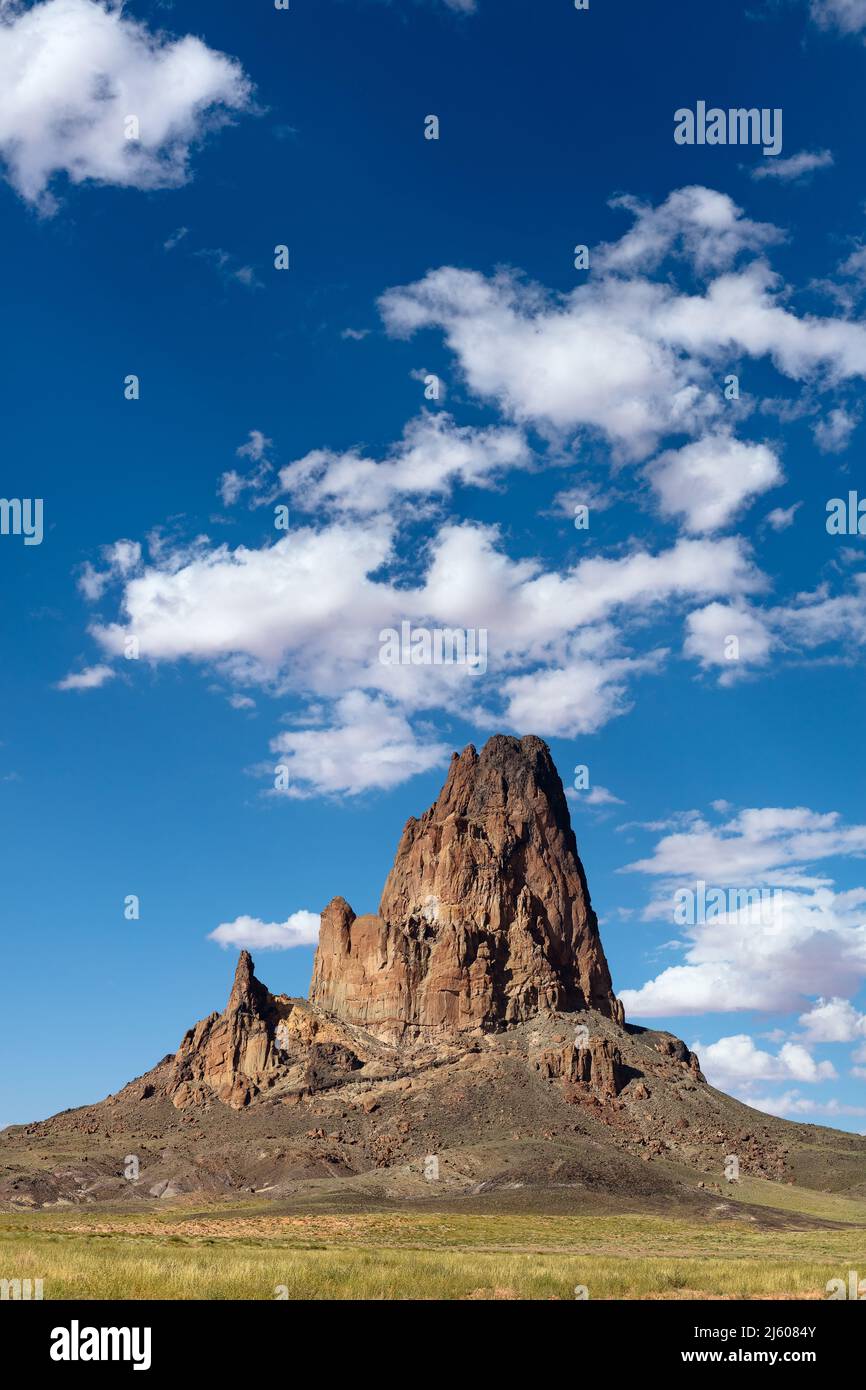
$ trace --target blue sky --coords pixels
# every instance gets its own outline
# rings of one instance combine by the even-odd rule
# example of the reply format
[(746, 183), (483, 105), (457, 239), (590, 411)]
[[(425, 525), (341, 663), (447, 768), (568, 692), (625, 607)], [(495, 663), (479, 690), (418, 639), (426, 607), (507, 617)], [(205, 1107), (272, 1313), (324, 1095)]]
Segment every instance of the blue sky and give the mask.
[[(710, 1080), (775, 1113), (866, 1131), (866, 816), (862, 803), (866, 570), (861, 536), (827, 534), (827, 504), (861, 485), (866, 274), (861, 97), (866, 59), (866, 3), (704, 5), (518, 0), (293, 0), (289, 11), (224, 3), (100, 6), (88, 0), (0, 6), (4, 497), (44, 500), (43, 543), (0, 535), (4, 669), (0, 755), (6, 1037), (17, 1041), (0, 1083), (0, 1125), (104, 1096), (175, 1047), (186, 1027), (224, 1002), (237, 948), (248, 943), (271, 989), (307, 993), (317, 912), (336, 892), (373, 911), (404, 821), (435, 799), (451, 750), (501, 731), (547, 737), (566, 784), (586, 765), (590, 787), (571, 790), (571, 808), (617, 990), (632, 1021), (671, 1029), (699, 1047)], [(783, 150), (674, 143), (674, 113), (698, 104), (783, 111)], [(486, 631), (488, 668), (382, 665), (379, 632), (401, 623)], [(721, 920), (676, 922), (675, 893), (698, 884), (766, 893), (760, 921), (728, 903)], [(589, 506), (589, 529), (574, 527), (576, 505)], [(575, 269), (575, 246), (589, 247), (589, 269)], [(439, 117), (439, 140), (424, 139), (427, 116)]]

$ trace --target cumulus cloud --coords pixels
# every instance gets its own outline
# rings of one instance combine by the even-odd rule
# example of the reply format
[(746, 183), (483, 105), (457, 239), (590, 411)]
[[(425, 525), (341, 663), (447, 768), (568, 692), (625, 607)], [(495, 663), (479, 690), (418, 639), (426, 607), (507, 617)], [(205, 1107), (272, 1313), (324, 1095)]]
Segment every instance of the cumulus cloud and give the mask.
[(560, 301), (504, 272), (490, 279), (476, 272), (444, 266), (412, 285), (387, 291), (379, 302), (389, 333), (406, 337), (425, 327), (441, 327), (472, 393), (496, 406), (513, 421), (555, 431), (598, 431), (625, 458), (645, 458), (663, 434), (675, 431), (695, 432), (721, 410), (710, 390), (706, 372), (661, 341), (653, 329), (654, 313), (667, 296), (666, 288), (643, 281), (593, 280)]
[(834, 594), (824, 584), (814, 591), (798, 594), (793, 602), (777, 606), (766, 611), (765, 618), (787, 641), (801, 649), (813, 649), (832, 642), (843, 642), (847, 651), (866, 644), (866, 573), (859, 571), (852, 575), (846, 591)]
[(61, 173), (76, 185), (88, 181), (142, 189), (173, 188), (188, 180), (191, 150), (210, 129), (250, 104), (251, 86), (239, 63), (190, 35), (174, 40), (123, 14), (122, 6), (112, 0), (44, 0), (34, 5), (6, 4), (0, 12), (0, 151), (10, 183), (25, 200), (50, 213), (55, 206), (50, 184)]
[[(830, 1010), (819, 1001), (851, 999), (866, 978), (866, 888), (835, 892), (830, 879), (814, 875), (814, 863), (831, 858), (861, 858), (866, 850), (866, 825), (845, 825), (837, 812), (817, 812), (805, 807), (745, 809), (717, 827), (698, 817), (659, 839), (651, 855), (627, 866), (627, 871), (644, 873), (662, 881), (645, 916), (673, 920), (676, 891), (702, 883), (741, 892), (726, 899), (724, 911), (692, 914), (700, 919), (677, 927), (685, 940), (684, 963), (670, 967), (638, 989), (622, 991), (627, 1011), (636, 1016), (663, 1016), (750, 1010), (802, 1013), (807, 1001), (816, 1001), (801, 1019), (807, 1041), (818, 1041), (839, 1012), (838, 1002)], [(760, 930), (754, 925), (756, 908), (761, 912)]]
[(837, 1074), (830, 1061), (817, 1062), (802, 1044), (787, 1042), (776, 1055), (758, 1048), (750, 1035), (739, 1034), (722, 1038), (706, 1047), (696, 1042), (693, 1047), (700, 1055), (702, 1070), (711, 1084), (722, 1090), (739, 1092), (757, 1082), (776, 1081), (793, 1081), (801, 1083), (815, 1083), (836, 1078)]
[(689, 614), (686, 620), (686, 636), (683, 648), (685, 654), (696, 660), (706, 669), (721, 669), (720, 683), (727, 685), (742, 677), (752, 667), (766, 665), (774, 646), (774, 639), (762, 615), (756, 610), (741, 604), (715, 602)]
[[(832, 645), (841, 646), (847, 657), (866, 645), (866, 572), (858, 570), (845, 580), (842, 589), (834, 594), (826, 582), (815, 590), (799, 592), (789, 603), (760, 607), (739, 601), (711, 603), (687, 615), (684, 654), (698, 661), (706, 671), (720, 671), (719, 684), (730, 685), (754, 669), (781, 661), (788, 654), (794, 653), (798, 659)], [(777, 514), (778, 529), (782, 529), (795, 509)], [(857, 562), (857, 555), (840, 551), (840, 560)]]
[(669, 967), (639, 988), (620, 991), (627, 1014), (634, 1017), (663, 1017), (749, 1011), (788, 1013), (799, 1009), (818, 992), (851, 996), (866, 978), (866, 931), (862, 924), (862, 913), (847, 906), (842, 896), (823, 888), (810, 893), (781, 890), (770, 899), (771, 924), (757, 930), (748, 909), (680, 930), (688, 937), (684, 964)]
[(290, 652), (303, 653), (319, 661), (321, 683), (327, 686), (334, 668), (350, 661), (353, 668), (369, 654), (370, 630), (393, 610), (387, 601), (387, 588), (375, 585), (367, 576), (391, 556), (391, 535), (386, 525), (375, 523), (365, 527), (335, 525), (324, 530), (301, 529), (262, 549), (200, 545), (178, 556), (170, 552), (127, 583), (123, 596), (126, 623), (94, 627), (95, 634), (106, 651), (121, 655), (126, 635), (136, 635), (144, 660), (217, 660), (241, 655), (262, 679), (273, 678)]
[(379, 632), (409, 619), (416, 624), (488, 630), (492, 667), (504, 673), (531, 663), (566, 664), (577, 656), (595, 659), (611, 650), (611, 630), (604, 626), (612, 616), (644, 615), (673, 604), (759, 590), (764, 582), (739, 539), (684, 539), (657, 553), (639, 549), (618, 558), (586, 558), (562, 569), (547, 568), (534, 559), (513, 560), (505, 553), (498, 528), (470, 523), (442, 525), (428, 543), (424, 573), (416, 585), (397, 585), (386, 573), (397, 554), (392, 522), (376, 516), (361, 522), (335, 522), (322, 528), (298, 527), (275, 543), (258, 548), (199, 545), (186, 554), (167, 551), (124, 585), (122, 622), (94, 625), (92, 631), (105, 652), (122, 655), (127, 638), (135, 635), (143, 660), (231, 662), (260, 681), (290, 680), (294, 687), (333, 697), (359, 685), (374, 686), (400, 700), (427, 699), (422, 687), (459, 678), (460, 669), (382, 665)]
[[(429, 271), (420, 281), (387, 290), (378, 303), (389, 334), (408, 338), (425, 329), (440, 329), (470, 392), (520, 426), (532, 426), (548, 438), (600, 436), (618, 462), (646, 460), (669, 435), (686, 435), (695, 443), (679, 463), (697, 468), (705, 507), (718, 525), (781, 477), (777, 459), (766, 445), (728, 443), (714, 456), (711, 448), (730, 433), (719, 385), (721, 375), (741, 358), (766, 359), (789, 381), (815, 390), (842, 386), (866, 375), (866, 325), (857, 321), (797, 314), (790, 308), (785, 287), (758, 251), (778, 237), (776, 229), (750, 222), (729, 198), (706, 189), (685, 189), (653, 210), (628, 199), (621, 201), (636, 217), (632, 231), (600, 250), (588, 280), (566, 295), (555, 295), (507, 270), (490, 277), (448, 265)], [(663, 260), (678, 255), (709, 279), (700, 293), (683, 292), (671, 281), (649, 278)], [(667, 498), (670, 515), (691, 515), (686, 495)], [(822, 429), (833, 440), (843, 424), (844, 406)], [(672, 495), (677, 474), (675, 468), (668, 479)], [(745, 251), (753, 258), (734, 264)]]
[(657, 495), (661, 512), (666, 517), (682, 517), (685, 529), (692, 533), (712, 532), (728, 526), (744, 506), (757, 496), (783, 481), (782, 471), (775, 453), (767, 445), (746, 443), (725, 433), (706, 436), (679, 449), (666, 451), (649, 465), (647, 474)]
[[(598, 658), (572, 661), (563, 666), (512, 677), (503, 682), (502, 689), (506, 702), (506, 718), (509, 726), (520, 732), (540, 731), (547, 736), (573, 737), (596, 732), (613, 718), (626, 712), (630, 706), (625, 678), (643, 672), (657, 670), (665, 653), (659, 652), (640, 658), (603, 659)], [(598, 804), (598, 799), (588, 795), (589, 804)]]
[(576, 793), (575, 797), (586, 805), (595, 806), (624, 805), (624, 801), (604, 786), (597, 785), (590, 788), (585, 795)]
[(337, 702), (335, 723), (329, 727), (286, 731), (273, 740), (271, 747), (280, 764), (287, 767), (289, 782), (282, 794), (299, 799), (319, 794), (356, 795), (370, 789), (384, 790), (399, 784), (411, 776), (440, 765), (449, 754), (449, 746), (432, 738), (419, 738), (401, 713), (380, 697), (371, 697), (361, 691), (352, 691)]
[(765, 357), (791, 381), (831, 385), (866, 376), (866, 326), (839, 318), (799, 317), (781, 303), (776, 275), (760, 260), (713, 278), (705, 292), (688, 295), (660, 282), (603, 275), (558, 299), (504, 271), (492, 278), (451, 267), (428, 272), (422, 280), (385, 293), (378, 302), (392, 335), (409, 336), (423, 328), (441, 328), (471, 391), (519, 423), (557, 432), (596, 431), (625, 459), (648, 457), (664, 434), (706, 435), (720, 424), (721, 399), (712, 374), (735, 356)]
[[(473, 397), (501, 412), (496, 423), (460, 425), (451, 413), (422, 411), (387, 449), (317, 449), (275, 471), (266, 434), (255, 429), (237, 452), (245, 464), (222, 475), (219, 491), (229, 507), (246, 493), (253, 507), (286, 496), (303, 522), (277, 541), (235, 547), (201, 537), (180, 546), (152, 537), (148, 563), (126, 542), (81, 576), (82, 589), (94, 600), (116, 579), (123, 585), (117, 614), (90, 627), (105, 659), (120, 657), (133, 636), (143, 662), (198, 662), (238, 689), (258, 685), (322, 705), (323, 717), (297, 734), (294, 795), (369, 785), (352, 756), (342, 781), (327, 760), (371, 711), (405, 723), (391, 726), (406, 775), (427, 765), (429, 739), (414, 724), (426, 715), (459, 716), (481, 727), (566, 736), (594, 732), (630, 708), (637, 682), (669, 661), (670, 632), (661, 646), (649, 625), (684, 617), (683, 654), (728, 685), (744, 673), (839, 639), (866, 642), (866, 574), (853, 574), (835, 594), (827, 585), (771, 607), (764, 597), (770, 586), (741, 537), (720, 536), (755, 499), (783, 480), (779, 458), (770, 444), (736, 438), (733, 425), (748, 417), (723, 400), (720, 382), (738, 356), (765, 357), (809, 395), (866, 373), (866, 324), (798, 315), (762, 255), (779, 231), (748, 219), (729, 197), (694, 187), (676, 192), (655, 208), (622, 199), (634, 223), (621, 239), (601, 248), (589, 279), (568, 295), (555, 295), (509, 271), (491, 277), (447, 266), (384, 294), (379, 304), (389, 333), (409, 335), (428, 327), (442, 331)], [(579, 494), (597, 506), (652, 486), (660, 513), (686, 534), (653, 547), (632, 537), (613, 548), (582, 546), (580, 559), (558, 563), (510, 550), (510, 536), (495, 525), (440, 519), (456, 488), (504, 488), (511, 473), (579, 461), (582, 470), (559, 495), (559, 510)], [(485, 633), (487, 666), (390, 664), (380, 660), (382, 632), (409, 626)], [(619, 466), (615, 486), (597, 480), (591, 443), (606, 442), (614, 466), (638, 463), (639, 477)], [(700, 292), (681, 292), (672, 277), (648, 278), (672, 257), (699, 274)], [(775, 509), (766, 524), (781, 528), (794, 512)]]
[(301, 909), (280, 923), (267, 923), (244, 914), (231, 922), (222, 924), (209, 934), (209, 939), (214, 940), (225, 949), (231, 946), (236, 949), (263, 950), (283, 950), (317, 943), (320, 924), (320, 914)]
[(827, 1000), (821, 999), (806, 1013), (800, 1016), (799, 1023), (807, 1040), (813, 1043), (851, 1042), (866, 1036), (866, 1015), (861, 1014), (848, 999), (834, 998)]
[(318, 449), (280, 470), (280, 485), (306, 512), (324, 508), (336, 512), (369, 515), (386, 510), (402, 500), (412, 499), (416, 503), (443, 499), (456, 483), (487, 488), (509, 469), (527, 467), (533, 457), (521, 431), (511, 428), (458, 427), (450, 414), (425, 412), (406, 426), (402, 438), (381, 462), (367, 457), (357, 448), (342, 453)]
[[(407, 718), (427, 710), (460, 714), (482, 726), (549, 734), (593, 731), (629, 707), (628, 685), (637, 677), (660, 669), (666, 649), (632, 650), (630, 640), (643, 642), (647, 617), (693, 603), (760, 591), (765, 582), (739, 539), (685, 539), (655, 553), (639, 548), (615, 557), (587, 557), (557, 568), (532, 558), (511, 559), (496, 526), (442, 523), (420, 553), (414, 583), (401, 577), (398, 522), (380, 515), (294, 528), (290, 534), (259, 547), (212, 545), (204, 538), (177, 551), (163, 545), (124, 582), (119, 621), (94, 623), (90, 629), (106, 656), (121, 657), (134, 637), (142, 662), (190, 661), (208, 665), (237, 687), (254, 685), (332, 703), (336, 720), (326, 739), (321, 729), (299, 736), (294, 751), (299, 768), (304, 748), (326, 766), (335, 732), (343, 742), (354, 736), (336, 702), (359, 692), (387, 703), (357, 706), (356, 713)], [(403, 625), (485, 634), (486, 666), (479, 674), (466, 664), (392, 664), (382, 661), (382, 634)], [(397, 740), (404, 777), (429, 764), (426, 740), (407, 751), (402, 723)], [(294, 786), (333, 789), (337, 779), (330, 769), (315, 777), (309, 759)], [(363, 780), (350, 771), (344, 787), (359, 789)]]

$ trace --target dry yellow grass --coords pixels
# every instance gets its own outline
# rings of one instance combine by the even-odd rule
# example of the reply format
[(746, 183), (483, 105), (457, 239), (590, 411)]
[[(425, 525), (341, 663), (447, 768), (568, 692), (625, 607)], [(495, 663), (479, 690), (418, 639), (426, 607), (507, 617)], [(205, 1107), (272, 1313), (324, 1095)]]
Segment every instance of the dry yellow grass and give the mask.
[(854, 1268), (866, 1270), (866, 1226), (765, 1229), (740, 1218), (706, 1224), (645, 1214), (552, 1216), (411, 1211), (346, 1214), (281, 1214), (266, 1210), (233, 1213), (229, 1207), (185, 1208), (151, 1213), (55, 1212), (0, 1217), (0, 1277), (43, 1279), (46, 1298), (191, 1299), (574, 1299), (577, 1286), (587, 1287), (590, 1298), (824, 1298), (827, 1281)]

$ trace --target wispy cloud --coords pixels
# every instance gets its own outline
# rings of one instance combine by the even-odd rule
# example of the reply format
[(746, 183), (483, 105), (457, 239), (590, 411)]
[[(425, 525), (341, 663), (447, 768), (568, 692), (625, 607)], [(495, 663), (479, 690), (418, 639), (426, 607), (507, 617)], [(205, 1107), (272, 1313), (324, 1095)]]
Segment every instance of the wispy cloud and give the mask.
[(804, 151), (784, 159), (776, 159), (758, 164), (751, 169), (750, 175), (753, 180), (773, 179), (784, 182), (796, 182), (806, 180), (817, 170), (832, 167), (834, 163), (833, 154), (828, 150), (812, 152)]

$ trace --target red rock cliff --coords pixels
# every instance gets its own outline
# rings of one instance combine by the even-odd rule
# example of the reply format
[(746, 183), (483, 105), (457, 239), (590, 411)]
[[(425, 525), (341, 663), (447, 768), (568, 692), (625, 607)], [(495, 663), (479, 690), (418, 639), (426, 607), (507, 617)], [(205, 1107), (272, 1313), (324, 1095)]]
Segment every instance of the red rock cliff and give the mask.
[(546, 744), (535, 736), (516, 738), (499, 735), (490, 739), (479, 754), (471, 744), (461, 755), (454, 754), (446, 783), (436, 803), (420, 818), (407, 822), (376, 916), (356, 917), (346, 900), (336, 897), (324, 911), (310, 994), (312, 1004), (386, 1039), (495, 1028), (555, 1009), (593, 1008), (621, 1022), (623, 1009), (614, 994), (560, 779)]

